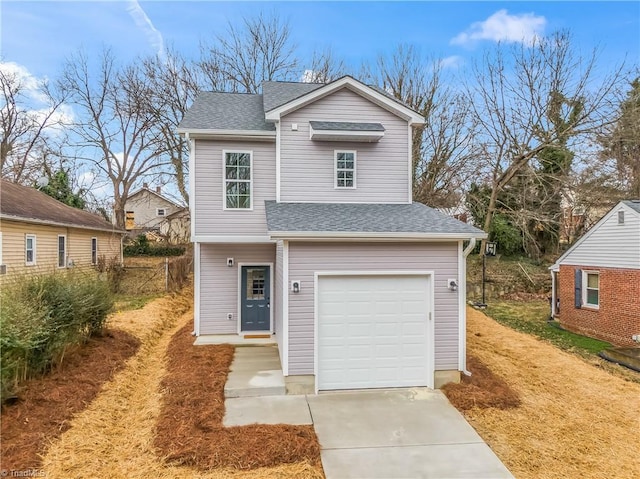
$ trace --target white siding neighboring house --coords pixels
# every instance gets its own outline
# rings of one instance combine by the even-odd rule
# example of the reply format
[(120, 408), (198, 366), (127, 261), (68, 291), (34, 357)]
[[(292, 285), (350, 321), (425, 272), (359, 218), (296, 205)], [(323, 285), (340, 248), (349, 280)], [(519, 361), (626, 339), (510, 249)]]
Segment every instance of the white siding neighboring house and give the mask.
[(178, 204), (162, 194), (161, 186), (151, 190), (145, 182), (142, 188), (130, 195), (125, 205), (125, 229), (134, 235), (150, 231), (159, 232), (175, 243), (189, 239), (187, 234), (185, 238), (184, 232), (190, 230), (188, 209)]
[(191, 231), (195, 257), (195, 344), (204, 343), (210, 334), (272, 339), (277, 344), (287, 384), (305, 385), (310, 393), (319, 390), (411, 386), (435, 387), (458, 378), (466, 368), (465, 293), (466, 250), (462, 243), (486, 237), (482, 231), (412, 201), (411, 143), (412, 125), (424, 124), (424, 118), (386, 94), (347, 76), (328, 84), (265, 82), (262, 95), (218, 93), (201, 93), (178, 129), (190, 143)]
[(640, 342), (640, 200), (627, 200), (619, 203), (606, 214), (569, 249), (562, 255), (550, 269), (552, 276), (552, 307), (551, 314), (569, 329), (616, 344), (630, 346)]

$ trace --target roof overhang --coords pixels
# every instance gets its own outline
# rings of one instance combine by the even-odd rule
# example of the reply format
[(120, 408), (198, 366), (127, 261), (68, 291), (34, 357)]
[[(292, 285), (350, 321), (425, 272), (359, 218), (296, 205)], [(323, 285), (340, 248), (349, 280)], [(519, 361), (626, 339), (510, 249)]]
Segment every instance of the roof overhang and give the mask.
[(269, 111), (265, 112), (265, 120), (274, 122), (278, 121), (284, 116), (290, 113), (345, 87), (364, 97), (383, 108), (393, 113), (407, 121), (411, 124), (425, 124), (425, 118), (409, 108), (373, 89), (349, 76), (346, 76), (339, 79)]
[(239, 139), (253, 141), (262, 141), (275, 142), (276, 136), (276, 131), (254, 130), (225, 130), (203, 129), (190, 129), (178, 128), (177, 131), (180, 135), (188, 136), (189, 138), (196, 139), (227, 140), (235, 140)]
[(127, 232), (114, 227), (113, 228), (103, 227), (105, 228), (70, 223), (58, 222), (33, 218), (27, 218), (4, 214), (0, 214), (0, 220), (13, 221), (24, 223), (70, 228), (82, 229), (96, 231), (100, 231), (117, 234), (126, 234)]
[(310, 122), (310, 140), (331, 141), (369, 142), (377, 142), (384, 137), (384, 129), (381, 124), (376, 124), (381, 128), (361, 129), (357, 130), (353, 129), (323, 128), (318, 128), (318, 125), (314, 126), (314, 122)]
[(487, 238), (487, 234), (483, 232), (476, 235), (465, 233), (424, 233), (402, 232), (324, 232), (299, 231), (268, 231), (269, 237), (276, 240), (297, 240), (312, 241), (316, 240), (329, 241), (339, 241), (350, 240), (359, 241), (363, 240), (376, 241), (453, 241), (468, 240), (472, 238), (481, 239)]

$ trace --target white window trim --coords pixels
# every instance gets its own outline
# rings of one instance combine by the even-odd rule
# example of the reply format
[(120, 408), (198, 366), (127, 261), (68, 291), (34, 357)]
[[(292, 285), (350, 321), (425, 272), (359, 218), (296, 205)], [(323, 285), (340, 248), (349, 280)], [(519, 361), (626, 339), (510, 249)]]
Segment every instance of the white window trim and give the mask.
[[(339, 149), (341, 150), (334, 150), (334, 189), (339, 190), (348, 190), (357, 189), (356, 176), (357, 178), (357, 150)], [(337, 182), (338, 180), (338, 176), (337, 157), (338, 153), (349, 153), (353, 154), (353, 186), (350, 187), (346, 186), (338, 186)], [(349, 171), (348, 169), (344, 169), (344, 171)]]
[[(254, 200), (253, 181), (253, 175), (254, 171), (253, 164), (253, 150), (222, 150), (222, 202), (223, 210), (228, 211), (240, 212), (241, 211), (253, 211)], [(250, 177), (249, 181), (250, 187), (250, 208), (229, 208), (225, 205), (227, 204), (226, 187), (227, 182), (226, 175), (226, 157), (227, 153), (231, 153), (250, 154)]]
[[(36, 239), (36, 235), (34, 234), (26, 234), (25, 237), (25, 266), (32, 266), (36, 265), (36, 254), (37, 250)], [(33, 261), (29, 262), (28, 260), (27, 262), (27, 241), (28, 237), (32, 239)]]
[[(58, 237), (56, 247), (56, 254), (57, 268), (62, 269), (67, 267), (67, 236), (65, 235), (58, 235)], [(64, 265), (60, 266), (60, 238), (64, 238)]]
[[(157, 208), (156, 211), (156, 216), (161, 217), (166, 217), (167, 208)], [(162, 211), (162, 214), (159, 213)]]
[[(98, 238), (96, 237), (92, 237), (91, 240), (91, 264), (93, 265), (97, 265), (98, 255)], [(94, 250), (93, 245), (95, 240), (95, 259), (94, 256)]]
[[(589, 270), (582, 270), (582, 307), (592, 309), (599, 309), (600, 304), (600, 290), (601, 292), (600, 283), (600, 276), (599, 271)], [(588, 275), (598, 275), (598, 304), (594, 304), (588, 303), (587, 299), (588, 279)]]

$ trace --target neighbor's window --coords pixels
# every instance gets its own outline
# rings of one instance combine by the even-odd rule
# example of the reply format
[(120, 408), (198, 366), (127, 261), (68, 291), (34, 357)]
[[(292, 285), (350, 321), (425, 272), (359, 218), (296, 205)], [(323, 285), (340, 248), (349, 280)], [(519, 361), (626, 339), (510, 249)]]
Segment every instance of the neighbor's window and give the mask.
[(36, 235), (27, 234), (25, 237), (25, 264), (28, 266), (36, 264)]
[(599, 307), (599, 272), (583, 271), (583, 304), (588, 307)]
[(91, 264), (96, 266), (97, 262), (98, 253), (98, 249), (97, 245), (98, 241), (96, 237), (92, 237), (94, 238), (91, 238)]
[(66, 236), (62, 235), (58, 235), (58, 268), (62, 268), (66, 266)]
[(624, 211), (619, 211), (618, 214), (618, 224), (624, 224)]
[(252, 152), (224, 152), (225, 172), (225, 209), (252, 209), (252, 199), (251, 195), (252, 189)]
[(356, 151), (335, 151), (335, 188), (355, 188)]
[(156, 214), (158, 215), (156, 216), (162, 217), (166, 216), (166, 209), (164, 208), (158, 208)]

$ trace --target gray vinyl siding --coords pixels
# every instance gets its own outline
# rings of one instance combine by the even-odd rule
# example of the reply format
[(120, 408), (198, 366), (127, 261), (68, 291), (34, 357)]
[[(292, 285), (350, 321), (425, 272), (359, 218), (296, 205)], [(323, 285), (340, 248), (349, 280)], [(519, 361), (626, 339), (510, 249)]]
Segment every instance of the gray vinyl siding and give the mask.
[[(594, 266), (600, 267), (640, 269), (640, 215), (629, 208), (620, 205), (604, 217), (602, 221), (595, 225), (589, 235), (560, 261), (559, 264)], [(618, 225), (618, 213), (622, 209), (625, 213), (624, 224)]]
[(283, 241), (278, 241), (276, 247), (275, 281), (275, 283), (272, 287), (276, 291), (272, 291), (272, 295), (275, 299), (274, 304), (274, 311), (275, 331), (281, 362), (283, 364), (283, 349), (284, 345), (283, 340), (283, 319), (282, 315), (283, 311), (283, 289)]
[[(195, 170), (191, 176), (195, 183), (195, 215), (192, 219), (195, 223), (195, 232), (197, 236), (206, 235), (227, 236), (250, 235), (267, 235), (264, 200), (275, 200), (275, 142), (251, 142), (195, 140)], [(253, 210), (224, 210), (223, 199), (223, 150), (244, 151), (253, 151)]]
[[(275, 263), (275, 244), (250, 244), (245, 245), (229, 244), (201, 244), (200, 255), (200, 334), (220, 334), (237, 333), (238, 322), (238, 277), (240, 270), (239, 264), (251, 265), (251, 263)], [(227, 258), (234, 258), (234, 267), (227, 267)], [(227, 319), (227, 313), (233, 313), (233, 321)], [(271, 294), (273, 295), (273, 284)]]
[[(408, 133), (407, 122), (357, 94), (345, 88), (285, 116), (281, 121), (281, 202), (305, 201), (326, 202), (407, 203), (409, 194)], [(309, 140), (309, 120), (375, 122), (384, 125), (384, 137), (377, 143), (342, 142)], [(334, 181), (334, 150), (357, 150), (356, 161), (356, 189), (336, 189)], [(298, 131), (292, 131), (291, 123), (297, 123)]]
[(459, 319), (458, 292), (449, 291), (446, 279), (458, 277), (458, 243), (294, 243), (289, 242), (289, 280), (301, 280), (301, 293), (289, 294), (289, 375), (314, 374), (314, 272), (325, 271), (360, 270), (364, 271), (397, 270), (434, 270), (435, 312), (435, 370), (458, 370), (458, 323)]

